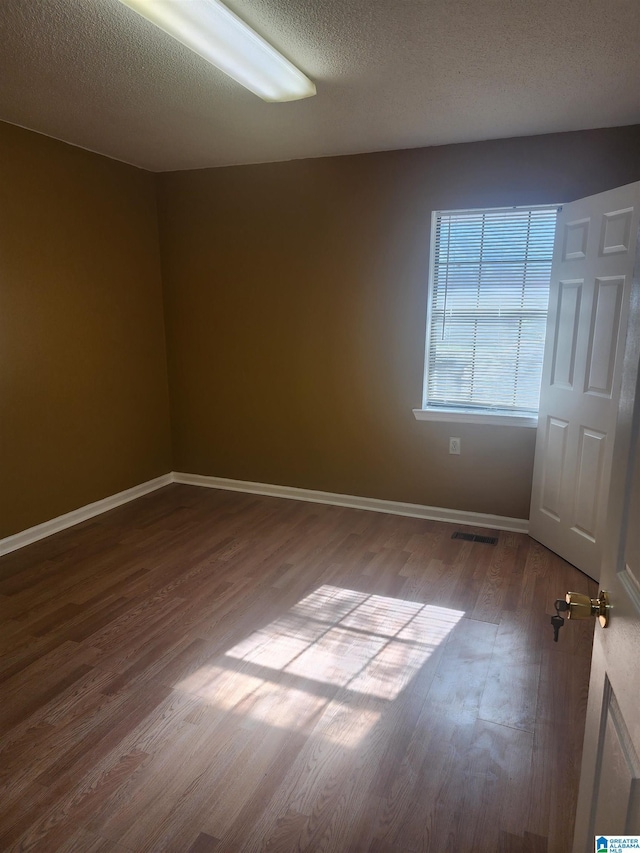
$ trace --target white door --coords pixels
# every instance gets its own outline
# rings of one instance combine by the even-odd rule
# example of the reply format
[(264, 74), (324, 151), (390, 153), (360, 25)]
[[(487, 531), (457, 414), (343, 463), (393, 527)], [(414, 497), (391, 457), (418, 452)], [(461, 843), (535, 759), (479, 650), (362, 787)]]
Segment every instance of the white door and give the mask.
[(625, 834), (640, 835), (640, 371), (640, 281), (637, 267), (633, 285), (631, 310), (612, 468), (612, 481), (622, 487), (614, 490), (605, 531), (601, 586), (608, 591), (612, 607), (609, 627), (604, 629), (596, 625), (587, 711), (587, 716), (573, 851), (577, 853), (594, 851), (594, 837)]
[(607, 506), (610, 496), (612, 456), (626, 333), (640, 209), (640, 182), (564, 205), (558, 216), (552, 268), (549, 310), (536, 445), (529, 530), (531, 536), (595, 579), (599, 577)]

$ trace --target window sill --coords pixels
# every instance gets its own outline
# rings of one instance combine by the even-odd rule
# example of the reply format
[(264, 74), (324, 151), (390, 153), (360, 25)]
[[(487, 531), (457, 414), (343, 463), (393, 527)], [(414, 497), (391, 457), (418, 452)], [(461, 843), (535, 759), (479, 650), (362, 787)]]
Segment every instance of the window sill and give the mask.
[(412, 409), (416, 420), (435, 421), (455, 423), (492, 424), (493, 425), (536, 428), (538, 423), (538, 416), (515, 414), (511, 412), (500, 413), (496, 412), (474, 412), (462, 409), (429, 408), (425, 409)]

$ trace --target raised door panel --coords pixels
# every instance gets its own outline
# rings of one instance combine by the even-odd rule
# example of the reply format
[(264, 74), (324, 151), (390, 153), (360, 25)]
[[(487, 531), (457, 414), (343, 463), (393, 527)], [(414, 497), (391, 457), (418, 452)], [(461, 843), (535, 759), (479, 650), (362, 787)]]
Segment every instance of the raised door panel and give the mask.
[(573, 281), (561, 281), (559, 284), (553, 357), (551, 372), (551, 384), (565, 388), (573, 388), (578, 334), (583, 283), (580, 279)]
[(606, 434), (590, 429), (581, 426), (579, 441), (577, 468), (577, 475), (574, 479), (575, 484), (574, 501), (573, 528), (577, 535), (585, 537), (591, 541), (595, 541), (598, 529), (600, 502), (598, 498), (601, 490), (601, 481), (605, 457), (606, 443)]
[[(635, 608), (640, 615), (640, 473), (632, 481), (629, 489), (628, 516), (624, 553), (624, 559), (620, 567), (619, 578)], [(636, 469), (640, 469), (640, 428), (637, 442), (633, 457), (630, 461)], [(640, 337), (640, 330), (637, 331)]]
[(613, 390), (613, 381), (618, 344), (625, 280), (623, 276), (608, 278), (596, 278), (593, 295), (593, 306), (591, 314), (591, 324), (588, 347), (585, 392), (611, 398)]
[(608, 212), (604, 214), (601, 227), (600, 254), (602, 256), (629, 252), (634, 208), (625, 208), (627, 209)]
[(599, 835), (616, 835), (622, 833), (633, 835), (640, 834), (640, 763), (626, 724), (610, 685), (607, 679), (605, 690), (605, 705), (599, 747), (597, 780), (598, 784), (595, 794), (596, 805), (594, 813), (593, 833)]
[(590, 217), (566, 222), (563, 226), (563, 232), (561, 260), (564, 262), (578, 260), (583, 260), (586, 258), (587, 248), (590, 226)]
[(547, 425), (545, 448), (545, 467), (543, 481), (541, 510), (548, 516), (556, 521), (560, 520), (563, 477), (567, 455), (568, 433), (569, 423), (556, 418), (549, 417)]

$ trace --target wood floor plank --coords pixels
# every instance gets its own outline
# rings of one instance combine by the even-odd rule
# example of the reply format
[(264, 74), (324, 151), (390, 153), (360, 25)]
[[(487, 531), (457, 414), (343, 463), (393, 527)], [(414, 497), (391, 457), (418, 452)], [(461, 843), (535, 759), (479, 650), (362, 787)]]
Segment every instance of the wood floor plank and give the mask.
[(159, 704), (169, 695), (168, 691), (159, 685), (133, 692), (105, 719), (95, 726), (69, 749), (61, 755), (56, 762), (36, 778), (36, 782), (49, 787), (62, 785), (67, 779), (74, 778), (81, 774), (84, 768), (90, 767), (102, 757), (110, 752)]
[(97, 806), (124, 782), (147, 757), (144, 753), (132, 753), (118, 756), (117, 761), (104, 768), (99, 764), (95, 765), (93, 772), (86, 777), (81, 784), (70, 789), (68, 793), (58, 797), (50, 796), (53, 801), (52, 806), (39, 819), (34, 821), (20, 838), (20, 849), (45, 852), (58, 849), (78, 826), (82, 824)]
[(132, 853), (129, 849), (111, 841), (103, 838), (98, 835), (81, 830), (73, 835), (68, 841), (58, 848), (57, 853)]
[(447, 637), (438, 670), (426, 696), (426, 707), (436, 713), (445, 713), (461, 722), (475, 721), (478, 717), (481, 700), (486, 687), (495, 644), (498, 626), (492, 623), (484, 622), (461, 618)]
[(541, 647), (546, 635), (543, 630), (550, 626), (531, 609), (505, 613), (498, 627), (489, 670), (479, 709), (480, 719), (531, 732), (535, 729), (541, 661)]
[(199, 833), (193, 844), (186, 853), (213, 853), (218, 848), (219, 840), (205, 833)]
[(570, 849), (585, 714), (593, 624), (568, 622), (555, 645), (549, 622), (554, 600), (570, 589), (595, 594), (594, 583), (524, 534), (461, 528), (498, 537), (496, 546), (452, 539), (453, 525), (267, 497), (173, 485), (0, 559), (0, 679), (4, 689), (0, 720), (0, 849), (51, 853), (314, 853), (565, 853)]

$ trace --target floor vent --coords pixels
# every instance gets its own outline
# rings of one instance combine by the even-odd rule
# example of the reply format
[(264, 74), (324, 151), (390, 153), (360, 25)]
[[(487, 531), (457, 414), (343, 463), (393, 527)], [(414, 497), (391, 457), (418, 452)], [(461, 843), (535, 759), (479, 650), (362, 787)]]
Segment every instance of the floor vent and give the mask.
[(496, 545), (498, 541), (497, 537), (478, 535), (456, 531), (451, 538), (454, 539), (477, 542), (484, 544)]

